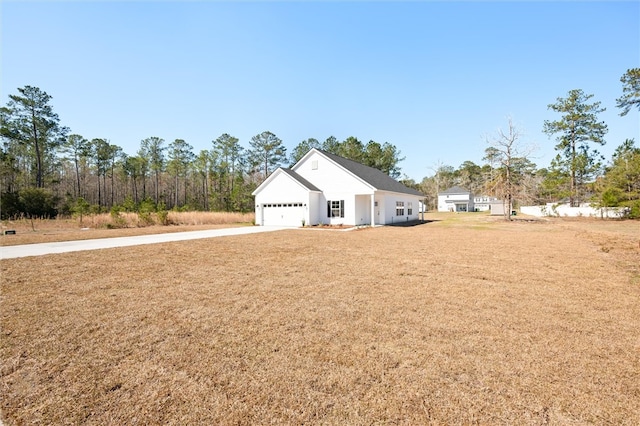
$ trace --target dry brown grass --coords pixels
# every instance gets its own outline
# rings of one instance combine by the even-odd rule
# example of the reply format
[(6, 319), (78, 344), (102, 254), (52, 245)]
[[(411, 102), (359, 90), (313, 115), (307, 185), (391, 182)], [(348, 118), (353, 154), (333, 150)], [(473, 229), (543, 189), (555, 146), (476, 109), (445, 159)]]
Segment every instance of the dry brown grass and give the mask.
[(118, 220), (109, 214), (85, 216), (81, 222), (79, 218), (46, 220), (37, 219), (32, 222), (26, 219), (2, 221), (2, 230), (9, 229), (17, 230), (15, 235), (0, 235), (0, 246), (53, 242), (141, 235), (209, 229), (221, 227), (253, 225), (255, 213), (201, 212), (179, 212), (169, 211), (167, 219), (168, 225), (162, 226), (157, 214), (151, 214), (150, 222), (141, 220), (139, 215), (132, 213), (120, 213)]
[(345, 232), (299, 230), (0, 261), (2, 269), (0, 375), (2, 417), (6, 424), (430, 424), (640, 424), (640, 259), (638, 222), (565, 221), (561, 220), (505, 223), (479, 215), (436, 216), (443, 220), (406, 228), (388, 227)]

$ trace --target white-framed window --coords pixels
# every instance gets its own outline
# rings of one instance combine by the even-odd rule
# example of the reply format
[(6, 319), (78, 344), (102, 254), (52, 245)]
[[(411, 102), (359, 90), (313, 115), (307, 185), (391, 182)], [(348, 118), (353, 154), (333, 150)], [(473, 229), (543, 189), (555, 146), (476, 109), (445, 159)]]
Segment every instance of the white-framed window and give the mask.
[(327, 217), (332, 218), (337, 217), (344, 218), (344, 200), (328, 200), (327, 203)]
[(407, 205), (407, 215), (409, 215), (409, 216), (413, 214), (412, 203), (413, 202), (408, 202)]
[(404, 202), (402, 201), (397, 201), (396, 204), (396, 216), (404, 216), (404, 210), (405, 212), (404, 206)]

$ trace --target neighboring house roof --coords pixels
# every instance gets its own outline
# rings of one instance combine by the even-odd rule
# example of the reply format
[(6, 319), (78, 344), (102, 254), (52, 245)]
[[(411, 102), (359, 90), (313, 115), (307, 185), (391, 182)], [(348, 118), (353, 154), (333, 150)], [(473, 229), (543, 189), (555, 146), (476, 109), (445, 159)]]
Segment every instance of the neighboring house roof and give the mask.
[(318, 149), (314, 149), (319, 152), (368, 184), (377, 190), (387, 191), (412, 195), (425, 196), (420, 192), (406, 186), (397, 181), (381, 171), (372, 167), (366, 166), (358, 162)]
[(307, 189), (311, 191), (314, 191), (321, 192), (321, 190), (294, 171), (288, 168), (280, 168), (282, 171), (290, 176)]
[(458, 186), (454, 186), (454, 187), (448, 189), (444, 191), (439, 192), (439, 195), (443, 195), (462, 194), (470, 194), (470, 191), (467, 190)]

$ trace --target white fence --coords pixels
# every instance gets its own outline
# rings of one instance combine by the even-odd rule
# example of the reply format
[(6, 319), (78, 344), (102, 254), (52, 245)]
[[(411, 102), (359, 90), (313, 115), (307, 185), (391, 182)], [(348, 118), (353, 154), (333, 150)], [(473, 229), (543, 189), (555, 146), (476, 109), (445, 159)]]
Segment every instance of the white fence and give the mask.
[(606, 208), (595, 208), (588, 204), (584, 204), (579, 207), (571, 207), (567, 204), (561, 204), (549, 203), (542, 206), (520, 206), (520, 213), (540, 217), (548, 216), (557, 217), (587, 217), (610, 218), (619, 218), (624, 217), (627, 212), (625, 208), (616, 208), (612, 207)]

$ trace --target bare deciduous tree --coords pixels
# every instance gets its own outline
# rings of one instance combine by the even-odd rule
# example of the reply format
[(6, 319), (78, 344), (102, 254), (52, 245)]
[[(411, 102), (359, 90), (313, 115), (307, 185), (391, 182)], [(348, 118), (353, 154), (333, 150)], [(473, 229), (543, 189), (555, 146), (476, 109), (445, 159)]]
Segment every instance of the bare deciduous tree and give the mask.
[(522, 135), (513, 122), (512, 118), (508, 116), (508, 128), (506, 132), (503, 129), (499, 128), (496, 135), (485, 139), (490, 146), (485, 150), (486, 155), (484, 159), (490, 163), (492, 167), (496, 167), (496, 172), (488, 183), (489, 188), (498, 196), (503, 199), (505, 207), (505, 218), (511, 221), (511, 214), (513, 207), (513, 202), (517, 191), (517, 187), (526, 168), (531, 164), (528, 158), (535, 148), (533, 145), (524, 145), (520, 142)]

